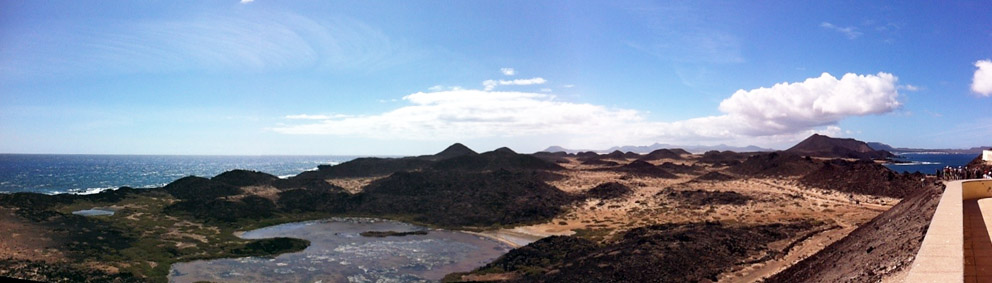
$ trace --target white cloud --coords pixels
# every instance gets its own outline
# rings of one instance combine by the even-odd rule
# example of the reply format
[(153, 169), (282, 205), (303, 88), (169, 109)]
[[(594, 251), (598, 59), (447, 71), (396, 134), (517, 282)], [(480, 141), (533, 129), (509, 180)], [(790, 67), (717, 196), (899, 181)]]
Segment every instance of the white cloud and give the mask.
[(824, 72), (820, 77), (808, 79), (802, 82), (777, 84), (769, 88), (760, 88), (747, 91), (739, 90), (730, 97), (720, 103), (719, 109), (731, 119), (741, 124), (741, 131), (751, 135), (760, 135), (784, 132), (791, 132), (812, 127), (833, 124), (846, 117), (885, 113), (897, 109), (900, 105), (896, 84), (897, 78), (889, 73), (879, 73), (875, 75), (860, 75), (849, 73), (838, 79)]
[(255, 1), (253, 0), (240, 0), (241, 5), (242, 4), (245, 4), (250, 3)]
[(460, 86), (450, 86), (438, 85), (434, 85), (436, 86), (429, 87), (428, 90), (434, 92), (448, 90), (460, 90), (464, 89)]
[(980, 60), (974, 63), (978, 69), (974, 72), (973, 81), (971, 86), (971, 90), (976, 93), (987, 97), (992, 95), (992, 60)]
[(495, 87), (503, 85), (533, 85), (542, 84), (546, 83), (546, 80), (540, 77), (534, 77), (536, 78), (526, 79), (504, 80), (487, 80), (482, 83), (486, 91), (493, 90)]
[(576, 133), (594, 129), (604, 129), (620, 127), (625, 124), (642, 122), (641, 115), (635, 110), (611, 109), (597, 105), (554, 101), (554, 96), (545, 94), (518, 92), (495, 92), (476, 90), (459, 90), (427, 93), (420, 92), (405, 96), (403, 100), (411, 104), (382, 114), (334, 119), (326, 119), (321, 122), (276, 128), (277, 132), (291, 134), (325, 134), (379, 138), (426, 140), (441, 139), (467, 139), (485, 137), (508, 137), (563, 133)]
[(898, 88), (903, 90), (910, 91), (916, 91), (920, 90), (920, 87), (909, 84), (905, 84), (907, 85), (899, 85)]
[(576, 85), (570, 84), (565, 84), (567, 85), (562, 85), (563, 88), (572, 88)]
[(548, 93), (552, 92), (552, 89), (550, 88), (541, 88), (540, 91), (543, 92)]
[(553, 135), (562, 145), (588, 148), (627, 144), (646, 144), (655, 142), (757, 144), (762, 145), (792, 143), (813, 133), (843, 134), (836, 124), (847, 117), (888, 113), (899, 108), (897, 78), (887, 73), (872, 75), (846, 74), (839, 79), (825, 73), (818, 77), (799, 82), (777, 84), (770, 87), (738, 91), (720, 103), (719, 110), (725, 114), (671, 122), (649, 121), (643, 111), (614, 108), (591, 104), (557, 101), (553, 95), (541, 93), (492, 91), (484, 90), (454, 90), (411, 94), (402, 98), (408, 105), (380, 114), (332, 118), (300, 124), (277, 127), (274, 131), (287, 134), (322, 134), (384, 139), (432, 140), (467, 140), (477, 138), (522, 138)]
[(500, 70), (502, 74), (508, 76), (512, 76), (516, 74), (515, 70), (512, 68), (501, 68)]
[(285, 117), (286, 119), (301, 120), (323, 120), (330, 119), (343, 118), (350, 117), (350, 115), (339, 114), (329, 115), (319, 115), (299, 114), (294, 115), (286, 115)]
[(843, 27), (837, 26), (828, 22), (823, 22), (819, 25), (824, 28), (825, 28), (839, 32), (843, 34), (850, 39), (855, 39), (863, 34), (860, 32), (856, 28), (851, 26)]

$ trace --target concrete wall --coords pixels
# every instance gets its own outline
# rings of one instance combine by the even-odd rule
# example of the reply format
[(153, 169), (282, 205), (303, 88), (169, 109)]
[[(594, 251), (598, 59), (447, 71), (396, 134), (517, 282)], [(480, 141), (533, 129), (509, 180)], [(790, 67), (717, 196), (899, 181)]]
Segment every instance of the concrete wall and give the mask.
[(963, 214), (962, 181), (945, 182), (946, 186), (926, 234), (905, 282), (964, 282), (964, 259)]
[(962, 182), (962, 199), (966, 200), (984, 198), (992, 197), (992, 180), (987, 180), (983, 181), (966, 181)]
[(946, 187), (931, 222), (923, 241), (905, 282), (964, 282), (964, 221), (963, 201), (968, 200), (992, 197), (992, 180), (964, 180), (946, 182)]
[(986, 162), (987, 163), (992, 162), (992, 150), (983, 150), (982, 160)]

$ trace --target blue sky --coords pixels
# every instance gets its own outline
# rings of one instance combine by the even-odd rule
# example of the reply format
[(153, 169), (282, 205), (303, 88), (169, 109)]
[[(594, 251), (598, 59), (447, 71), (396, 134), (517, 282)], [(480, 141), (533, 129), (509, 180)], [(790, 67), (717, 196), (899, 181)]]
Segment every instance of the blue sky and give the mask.
[(657, 143), (755, 145), (783, 149), (815, 132), (907, 147), (954, 148), (988, 145), (992, 142), (992, 61), (992, 5), (985, 2), (914, 1), (797, 3), (805, 1), (759, 2), (654, 2), (624, 1), (601, 3), (543, 1), (254, 1), (233, 1), (0, 1), (0, 153), (227, 154), (425, 154), (459, 141), (480, 151), (506, 146), (528, 153), (553, 145), (585, 149)]

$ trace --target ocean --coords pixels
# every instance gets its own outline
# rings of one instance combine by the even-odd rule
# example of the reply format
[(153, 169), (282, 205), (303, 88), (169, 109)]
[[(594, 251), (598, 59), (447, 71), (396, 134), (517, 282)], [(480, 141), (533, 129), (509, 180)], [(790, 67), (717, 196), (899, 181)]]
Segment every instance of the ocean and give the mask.
[[(357, 156), (187, 156), (165, 155), (63, 155), (41, 154), (0, 154), (0, 193), (31, 192), (50, 194), (68, 193), (89, 194), (125, 186), (142, 188), (162, 186), (181, 177), (192, 175), (204, 177), (211, 177), (228, 170), (241, 169), (261, 171), (281, 177), (289, 177), (308, 170), (315, 170), (319, 164), (336, 164), (357, 158)], [(963, 166), (975, 158), (976, 154), (935, 154), (903, 153), (897, 157), (910, 163), (886, 164), (887, 167), (897, 172), (917, 172), (933, 174), (938, 168)]]
[(975, 154), (956, 154), (934, 153), (901, 153), (895, 158), (899, 160), (908, 161), (908, 163), (900, 163), (886, 164), (885, 166), (892, 170), (900, 173), (907, 172), (912, 173), (918, 171), (927, 174), (934, 174), (936, 170), (949, 166), (954, 167), (966, 165), (979, 155)]
[(33, 192), (48, 194), (70, 193), (79, 194), (90, 194), (126, 186), (138, 188), (158, 187), (185, 176), (194, 175), (208, 178), (229, 170), (240, 169), (260, 171), (282, 177), (288, 177), (309, 170), (315, 170), (319, 164), (336, 164), (357, 158), (354, 156), (186, 156), (164, 155), (63, 155), (41, 154), (0, 154), (0, 193)]

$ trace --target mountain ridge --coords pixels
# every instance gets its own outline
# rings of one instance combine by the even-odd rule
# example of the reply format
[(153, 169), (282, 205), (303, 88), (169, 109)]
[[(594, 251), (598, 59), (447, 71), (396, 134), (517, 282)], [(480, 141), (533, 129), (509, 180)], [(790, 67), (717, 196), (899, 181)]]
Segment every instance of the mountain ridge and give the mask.
[(709, 146), (705, 145), (678, 145), (656, 143), (646, 146), (616, 146), (602, 150), (576, 149), (570, 149), (555, 145), (542, 150), (541, 152), (564, 152), (573, 154), (583, 152), (609, 153), (615, 151), (640, 153), (644, 154), (661, 149), (668, 149), (672, 150), (681, 149), (694, 154), (698, 154), (713, 150), (720, 151), (749, 152), (762, 152), (775, 151), (775, 149), (766, 148), (750, 145), (742, 147), (723, 144)]

